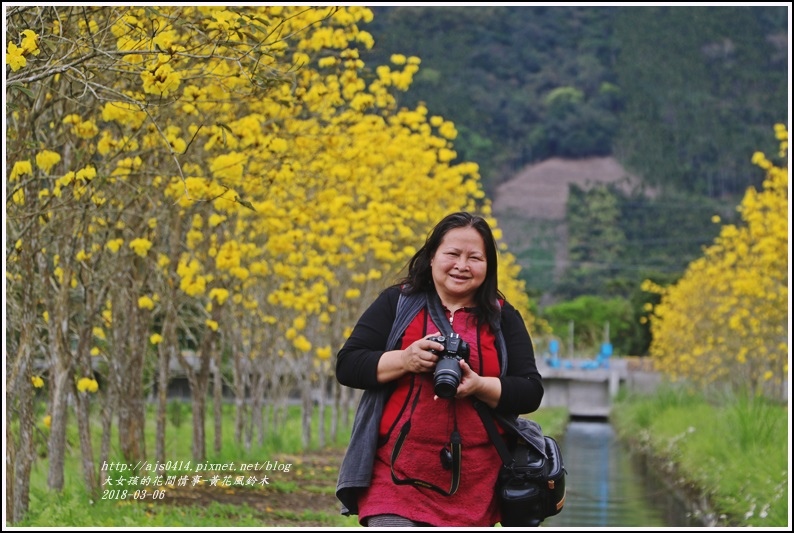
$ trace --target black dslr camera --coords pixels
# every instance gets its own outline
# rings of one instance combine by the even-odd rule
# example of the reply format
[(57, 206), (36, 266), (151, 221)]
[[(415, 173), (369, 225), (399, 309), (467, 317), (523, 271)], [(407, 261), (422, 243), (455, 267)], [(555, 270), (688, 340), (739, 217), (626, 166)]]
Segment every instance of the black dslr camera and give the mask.
[(442, 336), (430, 337), (429, 340), (440, 343), (445, 347), (442, 351), (430, 350), (433, 353), (438, 354), (440, 358), (436, 366), (434, 374), (434, 391), (437, 396), (441, 398), (450, 398), (454, 397), (462, 377), (462, 372), (458, 362), (462, 359), (468, 361), (469, 355), (469, 345), (456, 333), (452, 332), (448, 337)]

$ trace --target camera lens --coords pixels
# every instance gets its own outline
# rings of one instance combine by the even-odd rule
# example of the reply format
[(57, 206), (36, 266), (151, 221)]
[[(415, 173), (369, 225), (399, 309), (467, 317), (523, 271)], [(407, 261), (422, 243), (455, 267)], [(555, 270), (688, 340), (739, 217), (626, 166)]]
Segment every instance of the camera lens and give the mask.
[(451, 398), (455, 396), (458, 387), (460, 383), (462, 373), (457, 358), (442, 357), (437, 363), (434, 376), (434, 391), (437, 396), (441, 398)]

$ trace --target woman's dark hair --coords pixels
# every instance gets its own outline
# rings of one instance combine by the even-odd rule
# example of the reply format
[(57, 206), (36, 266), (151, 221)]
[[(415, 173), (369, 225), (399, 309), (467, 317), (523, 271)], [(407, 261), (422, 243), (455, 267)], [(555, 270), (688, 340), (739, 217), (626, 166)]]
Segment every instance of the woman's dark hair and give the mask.
[(500, 314), (500, 306), (496, 299), (504, 297), (498, 287), (498, 268), (497, 245), (490, 227), (484, 218), (467, 212), (457, 212), (448, 215), (438, 222), (426, 239), (424, 244), (411, 259), (408, 264), (408, 274), (398, 282), (403, 286), (403, 289), (407, 294), (435, 290), (432, 276), (431, 261), (446, 234), (453, 229), (471, 227), (475, 229), (483, 239), (487, 265), (485, 278), (481, 286), (477, 290), (474, 297), (476, 305), (475, 314), (480, 322), (487, 322), (493, 326), (497, 326)]

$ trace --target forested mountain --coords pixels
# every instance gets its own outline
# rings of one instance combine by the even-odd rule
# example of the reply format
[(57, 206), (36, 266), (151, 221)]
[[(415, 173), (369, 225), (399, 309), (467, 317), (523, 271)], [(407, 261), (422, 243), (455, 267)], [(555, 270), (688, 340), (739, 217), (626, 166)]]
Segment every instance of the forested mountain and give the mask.
[[(572, 302), (580, 297), (629, 302), (632, 314), (612, 323), (623, 353), (645, 353), (651, 334), (639, 323), (649, 296), (639, 288), (645, 278), (664, 285), (674, 282), (720, 231), (712, 219), (716, 214), (724, 224), (737, 221), (736, 208), (748, 186), (759, 187), (765, 174), (750, 162), (754, 151), (777, 154), (774, 123), (787, 123), (789, 95), (789, 5), (661, 6), (442, 6), (372, 6), (375, 17), (365, 28), (374, 36), (375, 47), (361, 55), (367, 65), (388, 64), (392, 53), (421, 58), (420, 70), (400, 103), (410, 108), (423, 101), (431, 112), (452, 120), (460, 133), (454, 144), (460, 160), (478, 162), (486, 191), (493, 197), (497, 187), (530, 166), (555, 158), (577, 159), (612, 157), (642, 183), (636, 192), (628, 193), (612, 186), (583, 188), (570, 186), (565, 221), (509, 220), (513, 234), (523, 235), (522, 242), (508, 242), (523, 266), (522, 275), (535, 302)], [(554, 249), (561, 245), (567, 249), (562, 271)], [(653, 188), (655, 195), (649, 196), (642, 191)]]
[(572, 158), (613, 155), (650, 185), (717, 198), (733, 197), (761, 181), (759, 174), (749, 172), (749, 158), (755, 150), (775, 150), (771, 126), (788, 118), (788, 6), (529, 6), (398, 6), (372, 7), (376, 18), (366, 27), (375, 39), (374, 49), (363, 54), (366, 63), (383, 64), (395, 53), (421, 57), (421, 69), (403, 101), (408, 107), (425, 101), (431, 110), (455, 122), (460, 132), (456, 145), (460, 158), (479, 162), (486, 188), (490, 190), (525, 165), (554, 156)]

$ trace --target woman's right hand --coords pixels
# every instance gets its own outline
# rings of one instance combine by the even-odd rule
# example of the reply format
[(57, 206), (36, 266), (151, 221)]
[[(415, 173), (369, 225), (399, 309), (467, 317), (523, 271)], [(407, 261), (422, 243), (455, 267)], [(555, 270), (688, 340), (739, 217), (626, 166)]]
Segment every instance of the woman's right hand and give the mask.
[(429, 340), (432, 337), (437, 337), (441, 333), (434, 333), (417, 340), (404, 349), (401, 354), (403, 369), (408, 373), (426, 373), (434, 371), (437, 362), (439, 358), (437, 354), (429, 350), (435, 350), (439, 352), (443, 350), (444, 346), (438, 342)]
[(433, 372), (439, 356), (431, 352), (430, 349), (441, 351), (445, 348), (442, 344), (428, 339), (441, 334), (435, 332), (415, 341), (403, 350), (395, 350), (384, 352), (378, 363), (377, 372), (377, 379), (379, 383), (386, 383), (399, 378), (409, 373), (426, 373)]

